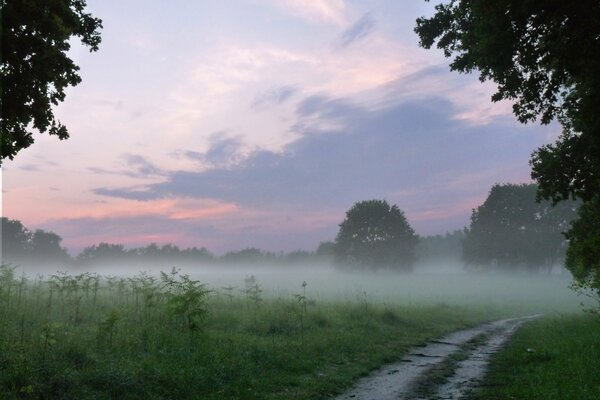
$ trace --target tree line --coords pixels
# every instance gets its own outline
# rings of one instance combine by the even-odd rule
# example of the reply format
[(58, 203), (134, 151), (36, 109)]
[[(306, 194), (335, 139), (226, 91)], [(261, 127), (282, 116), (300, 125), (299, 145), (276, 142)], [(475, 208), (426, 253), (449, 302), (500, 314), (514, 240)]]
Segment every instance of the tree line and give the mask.
[(130, 264), (162, 264), (167, 267), (173, 263), (190, 264), (194, 263), (201, 264), (211, 263), (232, 264), (297, 264), (324, 261), (330, 261), (332, 254), (332, 242), (322, 242), (315, 251), (296, 250), (287, 253), (266, 251), (256, 248), (247, 248), (236, 251), (231, 251), (219, 256), (214, 254), (204, 247), (181, 248), (174, 244), (167, 244), (161, 245), (154, 243), (141, 247), (127, 248), (122, 244), (108, 243), (104, 242), (86, 247), (76, 256), (71, 256), (61, 244), (63, 239), (56, 233), (38, 229), (33, 231), (24, 226), (21, 221), (6, 218), (2, 216), (2, 264), (31, 265), (50, 265), (91, 266), (99, 264), (123, 263)]
[(322, 242), (315, 251), (298, 250), (287, 253), (277, 253), (251, 248), (228, 252), (221, 256), (217, 256), (204, 247), (181, 248), (173, 244), (160, 245), (153, 243), (143, 247), (127, 248), (123, 244), (100, 243), (86, 247), (74, 258), (61, 245), (62, 238), (58, 234), (38, 229), (32, 232), (19, 221), (2, 218), (2, 263), (91, 265), (116, 263), (167, 266), (172, 263), (191, 264), (227, 264), (286, 265), (332, 262), (341, 269), (374, 271), (384, 269), (406, 272), (412, 271), (416, 264), (440, 264), (461, 260), (468, 271), (487, 271), (498, 270), (509, 271), (550, 272), (565, 261), (568, 242), (564, 235), (577, 215), (579, 203), (575, 201), (565, 201), (554, 205), (548, 201), (536, 201), (536, 184), (497, 184), (492, 187), (484, 203), (472, 211), (470, 225), (466, 228), (442, 235), (419, 237), (397, 205), (390, 205), (386, 200), (370, 200), (358, 202), (347, 211), (345, 219), (339, 224), (339, 232), (333, 241)]

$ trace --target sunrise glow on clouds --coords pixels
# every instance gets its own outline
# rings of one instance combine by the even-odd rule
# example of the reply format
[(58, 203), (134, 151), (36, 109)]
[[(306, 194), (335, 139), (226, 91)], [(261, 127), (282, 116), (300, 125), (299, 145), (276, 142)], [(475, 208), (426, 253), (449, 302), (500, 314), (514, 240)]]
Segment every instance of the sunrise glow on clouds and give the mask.
[(529, 180), (528, 155), (557, 132), (555, 127), (521, 126), (512, 118), (510, 103), (491, 104), (492, 84), (481, 84), (475, 76), (462, 76), (449, 71), (446, 61), (438, 51), (419, 49), (413, 29), (415, 18), (432, 13), (432, 5), (425, 2), (314, 0), (260, 0), (181, 2), (113, 2), (89, 1), (90, 11), (104, 21), (103, 41), (97, 54), (75, 47), (72, 53), (84, 82), (68, 91), (67, 100), (57, 108), (57, 115), (69, 127), (72, 137), (64, 142), (40, 135), (35, 144), (3, 167), (3, 215), (23, 221), (29, 227), (53, 230), (61, 235), (72, 252), (101, 241), (133, 246), (156, 242), (208, 248), (218, 253), (245, 247), (259, 247), (273, 251), (316, 248), (320, 241), (333, 239), (346, 210), (356, 201), (380, 197), (399, 205), (420, 235), (440, 233), (466, 226), (472, 208), (478, 206), (495, 182), (523, 182)]

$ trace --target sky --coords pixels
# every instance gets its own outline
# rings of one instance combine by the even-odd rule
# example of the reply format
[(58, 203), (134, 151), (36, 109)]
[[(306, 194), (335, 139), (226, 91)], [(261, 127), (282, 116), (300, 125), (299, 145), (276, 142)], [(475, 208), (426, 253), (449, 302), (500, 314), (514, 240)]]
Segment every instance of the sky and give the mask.
[(495, 87), (491, 82), (480, 83), (476, 74), (462, 75), (451, 71), (441, 51), (421, 49), (413, 29), (417, 17), (432, 15), (435, 1), (355, 0), (102, 1), (88, 0), (88, 11), (103, 20), (102, 43), (95, 54), (74, 41), (70, 55), (81, 70), (82, 83), (68, 90), (66, 99), (54, 112), (69, 129), (72, 138), (64, 142), (47, 135), (36, 135), (36, 143), (2, 165), (2, 216), (22, 221), (29, 229), (47, 229), (59, 234), (72, 255), (99, 242), (120, 243), (130, 247), (155, 243), (205, 247), (218, 254), (251, 246), (271, 251), (314, 250), (321, 241), (333, 240), (346, 211), (357, 201), (382, 198), (400, 207), (418, 235), (440, 234), (467, 226), (472, 210), (483, 202), (493, 184), (530, 182), (528, 161), (532, 151), (559, 136), (558, 126), (520, 125), (515, 119), (509, 102), (491, 103)]

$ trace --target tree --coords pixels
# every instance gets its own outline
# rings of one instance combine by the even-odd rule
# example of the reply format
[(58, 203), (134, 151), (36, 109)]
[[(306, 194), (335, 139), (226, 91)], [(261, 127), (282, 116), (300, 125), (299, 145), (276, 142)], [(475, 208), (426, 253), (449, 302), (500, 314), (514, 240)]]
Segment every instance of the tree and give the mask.
[(250, 264), (267, 263), (271, 263), (276, 262), (277, 258), (275, 254), (269, 252), (263, 251), (257, 248), (247, 248), (237, 251), (232, 251), (225, 253), (220, 259), (221, 262), (232, 264)]
[(335, 243), (331, 241), (324, 241), (319, 244), (315, 252), (315, 259), (322, 261), (329, 261), (333, 259), (334, 255)]
[(61, 247), (62, 238), (57, 234), (39, 229), (32, 232), (28, 229), (18, 220), (11, 220), (2, 216), (2, 226), (1, 230), (2, 242), (2, 263), (41, 262), (57, 262), (62, 263), (71, 260), (65, 248)]
[(10, 262), (14, 262), (24, 257), (28, 253), (31, 239), (31, 233), (19, 220), (11, 220), (5, 217), (1, 217), (1, 224), (2, 248), (2, 258), (1, 263), (4, 264)]
[(578, 202), (566, 201), (554, 206), (550, 201), (536, 202), (537, 185), (531, 184), (518, 185), (507, 184), (505, 185), (494, 185), (484, 203), (472, 212), (470, 226), (463, 241), (463, 260), (468, 267), (477, 269), (495, 266), (508, 270), (522, 269), (530, 271), (544, 270), (550, 272), (558, 260), (565, 258), (566, 240), (562, 233), (569, 229), (571, 221), (576, 217)]
[(442, 263), (447, 264), (453, 261), (460, 262), (462, 251), (462, 245), (465, 235), (465, 230), (454, 230), (456, 231), (446, 233), (445, 235), (440, 235), (421, 237), (417, 246), (416, 253), (420, 264), (438, 264)]
[(366, 267), (371, 269), (388, 268), (405, 271), (410, 271), (415, 260), (415, 249), (418, 239), (402, 211), (395, 205), (390, 206), (385, 200), (369, 200), (356, 203), (347, 211), (345, 220), (339, 225), (340, 229), (335, 240), (334, 251), (336, 263), (343, 266)]
[(129, 259), (129, 254), (122, 244), (113, 244), (102, 242), (99, 244), (85, 247), (77, 257), (77, 262), (84, 264), (119, 262), (122, 262)]
[[(596, 221), (600, 216), (600, 190), (600, 75), (600, 2), (593, 0), (568, 1), (552, 0), (496, 0), (451, 0), (436, 6), (436, 14), (430, 18), (418, 18), (415, 30), (423, 47), (430, 48), (435, 42), (447, 57), (455, 57), (450, 65), (452, 70), (468, 73), (478, 69), (481, 81), (489, 79), (498, 84), (498, 91), (492, 97), (493, 102), (504, 99), (515, 100), (513, 110), (519, 121), (528, 122), (540, 117), (542, 124), (547, 124), (555, 118), (562, 124), (563, 132), (556, 143), (539, 148), (531, 157), (532, 176), (538, 183), (538, 197), (558, 202), (570, 198), (583, 199), (580, 218), (581, 224), (591, 217)], [(567, 265), (577, 279), (579, 269), (583, 268), (596, 275), (600, 274), (600, 253), (588, 251), (588, 247), (570, 245)], [(579, 223), (573, 223), (573, 230), (568, 233), (570, 243), (592, 243), (600, 240), (599, 230), (576, 229)], [(595, 287), (600, 294), (600, 282), (590, 281)]]
[(581, 207), (579, 212), (580, 218), (574, 222), (570, 231), (568, 232), (567, 237), (570, 241), (566, 259), (566, 265), (572, 273), (575, 279), (575, 289), (590, 295), (600, 301), (600, 201), (597, 200), (584, 203)]
[(102, 26), (101, 20), (85, 12), (86, 0), (1, 0), (2, 42), (0, 74), (1, 80), (1, 116), (0, 165), (5, 158), (13, 159), (19, 151), (30, 146), (34, 141), (33, 134), (34, 130), (42, 133), (47, 131), (51, 135), (55, 135), (61, 140), (70, 137), (67, 128), (54, 118), (52, 107), (65, 100), (65, 88), (79, 84), (81, 79), (77, 72), (79, 68), (67, 55), (72, 37), (79, 38), (83, 44), (90, 47), (90, 51), (96, 51), (101, 40), (99, 30)]
[(31, 236), (31, 255), (33, 259), (39, 262), (45, 262), (49, 261), (60, 262), (65, 262), (69, 260), (69, 256), (66, 249), (61, 246), (62, 238), (57, 234), (53, 232), (48, 232), (40, 229), (36, 229)]

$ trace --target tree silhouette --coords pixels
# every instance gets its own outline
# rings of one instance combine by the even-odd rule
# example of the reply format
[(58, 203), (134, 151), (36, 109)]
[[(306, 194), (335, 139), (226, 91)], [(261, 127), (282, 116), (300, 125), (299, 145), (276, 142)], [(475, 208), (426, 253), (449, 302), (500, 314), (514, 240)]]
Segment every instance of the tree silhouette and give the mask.
[(86, 0), (3, 0), (0, 4), (2, 27), (2, 53), (0, 73), (1, 78), (0, 155), (0, 165), (5, 158), (13, 159), (17, 152), (30, 146), (34, 142), (33, 131), (46, 132), (63, 140), (69, 137), (68, 129), (54, 118), (52, 107), (65, 100), (65, 88), (79, 84), (81, 79), (77, 72), (80, 68), (66, 55), (70, 48), (70, 40), (74, 37), (80, 39), (83, 44), (90, 47), (90, 51), (96, 51), (101, 40), (99, 30), (102, 26), (100, 20), (85, 12)]
[[(493, 80), (499, 89), (492, 97), (493, 102), (506, 99), (515, 101), (513, 110), (519, 121), (528, 122), (540, 118), (544, 125), (556, 117), (563, 127), (563, 133), (554, 144), (542, 146), (531, 156), (532, 176), (539, 184), (538, 196), (556, 201), (578, 198), (584, 200), (580, 210), (580, 219), (568, 234), (570, 244), (567, 266), (576, 276), (583, 270), (595, 271), (596, 276), (600, 276), (600, 255), (592, 246), (600, 241), (600, 229), (576, 229), (600, 218), (600, 108), (600, 2), (593, 0), (569, 1), (475, 0), (454, 0), (436, 5), (436, 14), (430, 18), (418, 18), (415, 30), (419, 36), (421, 47), (430, 48), (437, 40), (437, 47), (443, 50), (446, 57), (455, 57), (450, 65), (452, 70), (467, 73), (478, 70), (481, 80)], [(588, 283), (593, 286), (600, 296), (600, 281), (592, 280)]]
[(570, 226), (571, 221), (576, 217), (578, 203), (572, 201), (564, 202), (554, 206), (548, 201), (536, 202), (536, 194), (537, 188), (535, 184), (523, 185), (506, 184), (493, 186), (485, 202), (472, 212), (470, 227), (463, 241), (463, 259), (468, 267), (473, 269), (490, 268), (494, 265), (504, 269), (525, 269), (531, 271), (543, 269), (549, 272), (559, 259), (564, 259), (567, 242), (563, 234)]
[(415, 260), (415, 249), (418, 239), (405, 217), (403, 212), (395, 205), (391, 206), (384, 200), (369, 200), (356, 203), (346, 214), (346, 218), (340, 225), (340, 229), (336, 237), (334, 249), (336, 263), (341, 266), (360, 267), (373, 269), (388, 268), (404, 271), (410, 271)]

